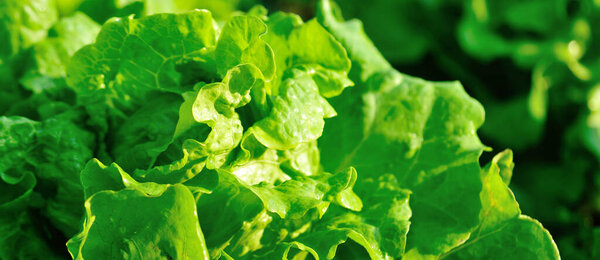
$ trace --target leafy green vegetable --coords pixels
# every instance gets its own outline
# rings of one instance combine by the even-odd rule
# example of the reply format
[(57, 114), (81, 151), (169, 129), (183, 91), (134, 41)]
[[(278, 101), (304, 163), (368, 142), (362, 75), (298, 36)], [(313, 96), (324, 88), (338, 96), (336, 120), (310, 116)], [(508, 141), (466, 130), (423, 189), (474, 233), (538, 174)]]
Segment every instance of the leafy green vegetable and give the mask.
[[(6, 191), (0, 197), (0, 255), (1, 259), (50, 258), (100, 259), (243, 259), (424, 258), (560, 258), (553, 239), (538, 221), (523, 215), (508, 185), (512, 175), (512, 152), (499, 153), (487, 167), (481, 168), (478, 157), (487, 149), (476, 133), (485, 120), (483, 106), (467, 94), (459, 82), (431, 82), (400, 73), (379, 53), (357, 20), (344, 21), (336, 4), (328, 0), (318, 2), (316, 17), (306, 22), (296, 14), (280, 12), (270, 13), (263, 7), (255, 7), (246, 13), (235, 12), (236, 0), (223, 4), (214, 16), (209, 10), (186, 11), (202, 3), (175, 1), (83, 1), (48, 3), (56, 19), (47, 21), (32, 40), (18, 36), (21, 31), (8, 26), (5, 35), (19, 40), (4, 57), (8, 61), (5, 93), (16, 93), (19, 102), (5, 105), (5, 116), (0, 117), (0, 188)], [(2, 24), (19, 26), (21, 16), (0, 16)], [(20, 12), (27, 8), (11, 1), (6, 10)], [(66, 242), (66, 247), (54, 245), (52, 241)]]
[[(2, 238), (2, 247), (8, 250), (2, 252), (2, 257), (8, 259), (43, 256), (55, 257), (49, 248), (40, 252), (38, 248), (48, 248), (47, 243), (53, 239), (49, 234), (45, 234), (38, 229), (48, 225), (47, 229), (58, 230), (68, 236), (75, 234), (78, 230), (83, 211), (82, 205), (84, 201), (82, 188), (79, 179), (79, 173), (85, 164), (92, 156), (94, 138), (92, 134), (78, 127), (79, 113), (71, 111), (40, 122), (33, 121), (22, 117), (2, 117), (0, 140), (3, 145), (1, 168), (2, 184), (6, 193), (3, 197), (1, 215), (3, 219), (2, 228), (7, 229), (6, 234), (13, 234)], [(14, 251), (8, 251), (12, 244), (22, 240), (30, 241), (20, 246)]]
[(36, 0), (28, 1), (6, 0), (0, 6), (0, 40), (3, 44), (0, 48), (0, 94), (0, 112), (4, 113), (8, 108), (10, 103), (24, 97), (17, 85), (16, 79), (18, 79), (23, 66), (24, 52), (35, 43), (44, 39), (47, 35), (47, 30), (57, 21), (57, 11), (52, 6), (53, 1), (49, 0), (45, 1), (38, 1)]
[[(565, 259), (593, 259), (592, 231), (598, 224), (598, 186), (598, 170), (597, 105), (599, 32), (598, 27), (600, 6), (598, 1), (492, 1), (484, 0), (462, 1), (376, 1), (366, 4), (359, 1), (345, 1), (339, 6), (346, 16), (358, 18), (364, 22), (366, 32), (391, 65), (400, 71), (428, 79), (443, 80), (460, 80), (468, 93), (482, 103), (486, 111), (486, 119), (479, 132), (483, 142), (495, 148), (513, 148), (518, 162), (515, 181), (511, 185), (524, 211), (541, 221), (553, 234)], [(309, 13), (313, 10), (305, 1), (275, 1), (282, 7)], [(362, 46), (355, 37), (349, 45)], [(491, 156), (483, 154), (486, 161)]]
[[(497, 154), (490, 164), (481, 173), (481, 178), (485, 184), (481, 192), (482, 210), (479, 217), (480, 225), (468, 240), (463, 244), (447, 253), (444, 257), (462, 259), (485, 258), (508, 258), (516, 256), (527, 258), (554, 259), (559, 258), (558, 251), (548, 232), (543, 228), (539, 222), (527, 216), (521, 214), (519, 207), (512, 193), (508, 187), (512, 173), (512, 152), (508, 150)], [(500, 244), (504, 245), (511, 244), (515, 246), (508, 250), (498, 246)], [(513, 250), (514, 247), (524, 247), (519, 250)]]
[(86, 214), (83, 231), (67, 243), (70, 252), (74, 259), (131, 258), (169, 258), (174, 259), (185, 258), (208, 259), (208, 254), (198, 221), (194, 198), (190, 190), (182, 185), (160, 185), (152, 183), (137, 183), (133, 178), (116, 166), (106, 167), (96, 160), (89, 162), (81, 174), (86, 200), (85, 204)]

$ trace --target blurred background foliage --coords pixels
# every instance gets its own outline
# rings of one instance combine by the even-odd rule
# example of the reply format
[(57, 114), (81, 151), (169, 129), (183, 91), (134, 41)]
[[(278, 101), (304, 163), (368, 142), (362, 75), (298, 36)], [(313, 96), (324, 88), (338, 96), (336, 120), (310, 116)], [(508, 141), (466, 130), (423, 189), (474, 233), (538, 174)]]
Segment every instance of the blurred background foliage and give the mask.
[[(345, 18), (361, 19), (368, 34), (387, 59), (401, 72), (431, 80), (460, 80), (470, 95), (485, 105), (486, 121), (479, 133), (484, 143), (498, 151), (509, 148), (514, 150), (515, 166), (512, 188), (525, 213), (540, 220), (550, 231), (558, 245), (564, 259), (600, 259), (600, 219), (600, 0), (373, 0), (369, 1), (339, 0)], [(49, 80), (53, 85), (60, 86), (51, 64), (44, 64), (44, 55), (61, 55), (66, 58), (80, 46), (58, 47), (59, 52), (48, 52), (43, 46), (60, 46), (60, 37), (69, 37), (69, 31), (82, 31), (75, 28), (60, 29), (62, 19), (82, 19), (82, 28), (96, 28), (111, 16), (146, 15), (161, 12), (176, 12), (199, 8), (210, 9), (217, 20), (224, 20), (239, 10), (246, 11), (260, 3), (271, 11), (281, 10), (297, 13), (306, 19), (313, 17), (316, 0), (179, 0), (175, 1), (145, 0), (49, 0), (39, 2), (56, 7), (36, 6), (46, 11), (36, 13), (47, 18), (23, 31), (25, 41), (14, 39), (0, 39), (12, 43), (9, 53), (1, 53), (11, 62), (0, 65), (0, 83), (5, 84), (0, 102), (0, 113), (21, 115), (20, 106), (3, 102), (43, 91), (26, 87), (35, 80)], [(46, 33), (58, 35), (53, 42), (35, 44), (33, 54), (23, 51), (34, 43), (38, 32)], [(490, 161), (492, 153), (485, 153), (481, 159), (482, 165)], [(51, 95), (73, 95), (62, 91), (45, 91)], [(11, 87), (8, 82), (18, 82), (26, 88)], [(79, 17), (81, 13), (87, 14), (93, 21)], [(20, 61), (34, 58), (30, 63)], [(36, 69), (30, 70), (32, 61)], [(26, 64), (15, 68), (14, 64)]]

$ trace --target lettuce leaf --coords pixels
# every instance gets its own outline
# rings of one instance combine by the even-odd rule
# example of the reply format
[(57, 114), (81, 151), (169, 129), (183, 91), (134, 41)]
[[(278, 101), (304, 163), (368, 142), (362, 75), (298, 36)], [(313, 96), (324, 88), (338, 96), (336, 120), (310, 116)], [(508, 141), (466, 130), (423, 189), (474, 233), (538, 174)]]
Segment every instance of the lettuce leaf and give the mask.
[(86, 193), (87, 199), (85, 203), (86, 215), (83, 231), (71, 239), (67, 244), (69, 251), (74, 259), (101, 259), (106, 257), (127, 259), (148, 257), (160, 259), (177, 258), (209, 259), (202, 232), (198, 221), (194, 198), (189, 189), (180, 184), (174, 185), (166, 185), (138, 183), (116, 165), (106, 167), (96, 160), (90, 161), (82, 173), (82, 180)]
[[(347, 48), (354, 65), (352, 74), (357, 86), (337, 99), (332, 100), (333, 106), (341, 116), (332, 119), (319, 143), (323, 155), (330, 156), (321, 158), (326, 170), (353, 164), (365, 177), (383, 173), (393, 174), (399, 181), (399, 186), (411, 190), (412, 223), (407, 239), (407, 255), (411, 257), (423, 256), (441, 256), (466, 242), (481, 223), (478, 215), (488, 206), (479, 197), (483, 185), (487, 185), (489, 181), (480, 179), (478, 157), (485, 149), (476, 134), (476, 130), (483, 122), (484, 114), (481, 105), (468, 96), (458, 83), (433, 83), (409, 77), (397, 72), (378, 54), (370, 41), (366, 38), (358, 21), (342, 22), (335, 6), (329, 1), (321, 1), (318, 16), (320, 20)], [(538, 241), (554, 251), (549, 257), (559, 258), (551, 237), (543, 237)], [(339, 148), (349, 152), (345, 154), (335, 153)], [(526, 256), (529, 252), (525, 250), (517, 252)], [(356, 40), (356, 35), (362, 35), (361, 40)], [(358, 49), (356, 42), (362, 43)]]

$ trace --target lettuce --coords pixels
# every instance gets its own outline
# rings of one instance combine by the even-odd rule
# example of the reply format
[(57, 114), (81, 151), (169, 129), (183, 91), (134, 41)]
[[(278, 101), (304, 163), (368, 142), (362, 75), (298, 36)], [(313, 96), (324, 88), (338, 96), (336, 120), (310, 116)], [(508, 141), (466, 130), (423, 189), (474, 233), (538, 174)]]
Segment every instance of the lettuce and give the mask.
[[(290, 258), (297, 259), (370, 258), (375, 259), (412, 258), (528, 258), (559, 259), (559, 253), (550, 235), (538, 221), (522, 214), (509, 186), (513, 166), (511, 150), (499, 153), (486, 167), (480, 167), (479, 156), (488, 149), (475, 133), (484, 121), (484, 108), (466, 93), (459, 82), (430, 82), (398, 72), (384, 58), (367, 37), (359, 20), (344, 21), (335, 3), (327, 0), (319, 1), (317, 17), (305, 22), (297, 14), (278, 12), (270, 14), (260, 5), (244, 13), (221, 14), (217, 20), (209, 10), (186, 11), (177, 0), (161, 6), (153, 1), (110, 2), (106, 13), (94, 13), (86, 8), (99, 2), (82, 1), (80, 11), (56, 21), (52, 35), (32, 45), (32, 61), (10, 80), (26, 95), (16, 104), (8, 104), (6, 116), (0, 117), (0, 184), (5, 191), (0, 199), (0, 258), (7, 259), (66, 257), (65, 250), (75, 259), (209, 259)], [(120, 16), (130, 5), (137, 8), (132, 16)], [(99, 28), (84, 12), (105, 24)], [(57, 239), (67, 247), (58, 248), (50, 242)]]

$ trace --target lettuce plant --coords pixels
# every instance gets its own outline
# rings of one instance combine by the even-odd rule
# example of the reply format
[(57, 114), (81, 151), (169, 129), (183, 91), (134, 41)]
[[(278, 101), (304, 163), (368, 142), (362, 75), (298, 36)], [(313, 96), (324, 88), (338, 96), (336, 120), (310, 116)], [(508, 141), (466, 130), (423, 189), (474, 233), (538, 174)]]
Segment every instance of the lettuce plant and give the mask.
[[(1, 89), (21, 98), (16, 102), (3, 104), (6, 112), (0, 119), (0, 174), (3, 192), (0, 202), (0, 255), (1, 259), (62, 258), (66, 250), (74, 259), (245, 259), (250, 258), (273, 259), (362, 259), (423, 258), (488, 259), (522, 258), (559, 259), (559, 253), (549, 233), (535, 220), (522, 214), (509, 186), (514, 166), (510, 149), (497, 154), (486, 166), (480, 167), (479, 156), (489, 149), (478, 140), (477, 131), (484, 121), (484, 108), (464, 91), (459, 82), (431, 82), (399, 73), (382, 56), (367, 37), (359, 20), (344, 21), (335, 3), (325, 0), (319, 2), (316, 18), (306, 21), (294, 13), (268, 12), (260, 6), (216, 20), (207, 9), (173, 13), (156, 11), (109, 19), (100, 27), (83, 13), (61, 18), (53, 25), (38, 27), (42, 40), (17, 46), (4, 56), (10, 64), (1, 76), (10, 83)], [(28, 25), (11, 16), (2, 20), (5, 27)], [(28, 2), (9, 1), (8, 8), (26, 8)], [(19, 66), (18, 59), (33, 59), (35, 63)], [(22, 40), (14, 29), (4, 34)], [(149, 0), (142, 10), (153, 10)]]

